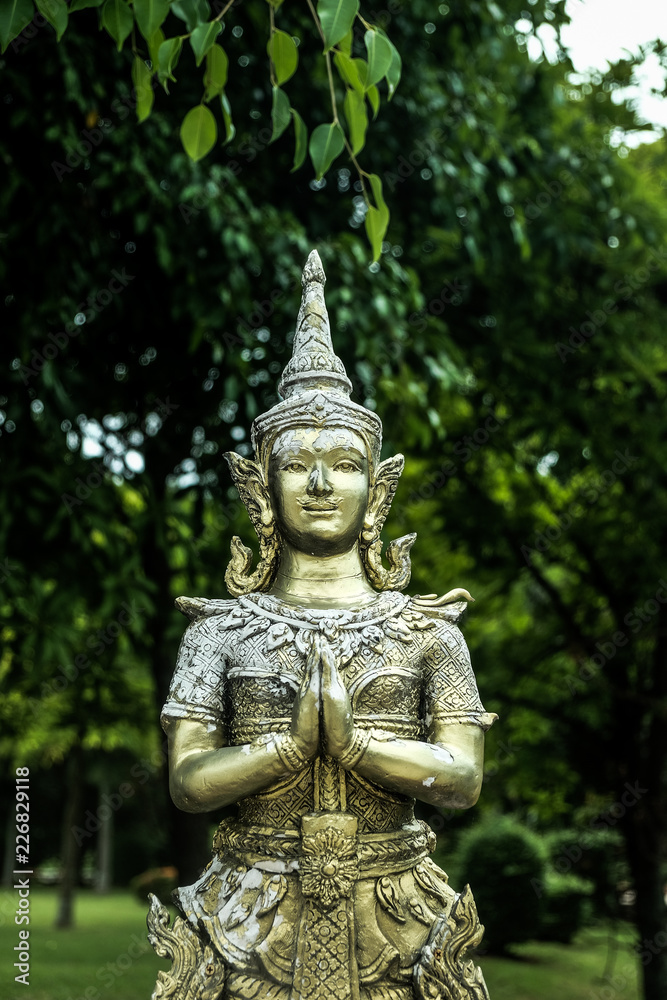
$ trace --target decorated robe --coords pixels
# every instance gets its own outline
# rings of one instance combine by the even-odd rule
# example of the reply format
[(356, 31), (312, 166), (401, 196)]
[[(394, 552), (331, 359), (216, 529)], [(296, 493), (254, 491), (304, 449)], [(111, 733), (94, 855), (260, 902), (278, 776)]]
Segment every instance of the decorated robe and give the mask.
[[(436, 839), (427, 824), (414, 818), (414, 800), (382, 787), (324, 755), (238, 803), (238, 817), (222, 822), (215, 836), (213, 859), (196, 884), (178, 889), (174, 898), (191, 935), (207, 950), (200, 976), (213, 975), (208, 991), (205, 986), (153, 994), (233, 1000), (451, 1000), (488, 997), (480, 969), (462, 959), (463, 948), (478, 942), (481, 933), (470, 892), (455, 894), (442, 870), (430, 858)], [(256, 593), (230, 601), (179, 600), (180, 608), (193, 619), (184, 636), (162, 721), (166, 733), (176, 719), (196, 720), (221, 732), (226, 745), (246, 745), (289, 730), (293, 704), (306, 670), (306, 660), (317, 631), (326, 637), (350, 696), (356, 727), (369, 730), (376, 740), (426, 740), (431, 720), (489, 728), (495, 718), (481, 704), (465, 641), (456, 624), (462, 605), (423, 611), (406, 596), (390, 590), (357, 610), (315, 610), (287, 604), (273, 596)], [(457, 951), (451, 939), (461, 937)]]

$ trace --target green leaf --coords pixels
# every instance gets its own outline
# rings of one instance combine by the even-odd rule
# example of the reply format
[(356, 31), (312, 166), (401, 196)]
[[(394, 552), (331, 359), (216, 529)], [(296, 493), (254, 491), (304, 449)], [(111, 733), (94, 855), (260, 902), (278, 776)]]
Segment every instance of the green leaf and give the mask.
[(41, 14), (45, 17), (49, 24), (55, 29), (57, 42), (60, 40), (67, 26), (68, 20), (68, 9), (65, 0), (36, 0), (36, 5)]
[(352, 61), (365, 91), (366, 87), (366, 82), (368, 74), (368, 63), (364, 60), (360, 58), (354, 58)]
[(158, 68), (157, 66), (158, 78), (168, 93), (166, 81), (169, 80), (175, 81), (173, 70), (178, 61), (182, 47), (182, 39), (178, 37), (167, 39), (160, 44), (158, 51)]
[(390, 215), (383, 197), (381, 178), (377, 175), (371, 174), (368, 178), (371, 188), (375, 205), (369, 205), (365, 220), (365, 228), (373, 254), (373, 261), (377, 261), (381, 255), (382, 243), (388, 227)]
[(200, 24), (205, 22), (209, 19), (211, 12), (208, 0), (179, 0), (170, 4), (170, 8), (173, 13), (182, 20), (185, 21), (188, 31), (191, 32)]
[(215, 144), (217, 137), (217, 126), (215, 118), (210, 110), (205, 105), (200, 104), (188, 112), (181, 124), (180, 135), (183, 146), (189, 157), (195, 162), (208, 154)]
[(388, 87), (388, 100), (390, 100), (395, 92), (401, 77), (402, 67), (402, 61), (398, 51), (390, 40), (386, 39), (392, 51), (392, 60), (386, 76)]
[(105, 0), (72, 0), (69, 6), (69, 12), (71, 13), (78, 10), (100, 7)]
[(196, 65), (199, 66), (208, 52), (214, 44), (217, 37), (222, 30), (222, 26), (220, 22), (215, 21), (199, 25), (190, 35), (190, 43), (196, 58)]
[(357, 63), (362, 63), (365, 68), (367, 64), (362, 60), (354, 60), (342, 53), (336, 52), (334, 56), (334, 61), (339, 74), (341, 78), (346, 85), (363, 94), (365, 89), (364, 85), (365, 75), (362, 80)]
[(380, 106), (380, 97), (378, 89), (376, 86), (371, 86), (366, 93), (366, 96), (373, 110), (373, 118), (376, 119)]
[(317, 10), (325, 40), (325, 51), (327, 51), (349, 33), (359, 9), (359, 0), (318, 0)]
[(134, 22), (131, 10), (125, 0), (106, 0), (102, 12), (102, 25), (117, 43), (117, 50), (121, 51), (124, 42), (130, 33)]
[(364, 95), (354, 90), (347, 90), (344, 102), (344, 110), (349, 129), (351, 146), (354, 156), (364, 147), (368, 120)]
[(297, 68), (298, 62), (298, 54), (296, 45), (291, 36), (281, 30), (275, 30), (272, 35), (267, 45), (267, 51), (274, 67), (277, 84), (281, 85), (291, 78)]
[(311, 136), (309, 144), (309, 152), (314, 167), (317, 181), (321, 179), (333, 162), (342, 151), (344, 147), (344, 137), (340, 127), (336, 122), (329, 124), (322, 124), (316, 127)]
[(226, 53), (221, 46), (214, 44), (207, 54), (206, 59), (206, 68), (204, 76), (204, 81), (205, 91), (204, 100), (207, 102), (223, 91), (227, 81), (228, 73), (228, 58)]
[(170, 10), (170, 5), (168, 0), (133, 0), (133, 5), (134, 17), (141, 33), (144, 38), (148, 41), (161, 26)]
[(370, 174), (368, 177), (376, 206), (380, 210), (388, 211), (387, 207), (384, 201), (382, 181), (378, 175)]
[(148, 48), (153, 72), (157, 72), (159, 64), (158, 54), (160, 46), (165, 39), (164, 34), (160, 28), (158, 28), (151, 38), (147, 40)]
[(132, 77), (136, 95), (136, 108), (137, 120), (140, 124), (149, 116), (153, 105), (154, 98), (154, 94), (152, 82), (152, 72), (146, 65), (145, 61), (139, 56), (135, 55), (132, 68)]
[(371, 206), (368, 209), (365, 218), (365, 229), (371, 246), (373, 257), (373, 262), (377, 261), (381, 254), (382, 244), (389, 220), (388, 213), (385, 217), (383, 213)]
[(229, 143), (234, 137), (236, 133), (236, 130), (232, 120), (231, 109), (228, 99), (225, 93), (221, 92), (221, 105), (226, 134), (225, 144)]
[(269, 144), (273, 142), (279, 138), (285, 130), (289, 124), (291, 117), (289, 100), (286, 94), (278, 87), (274, 86), (273, 89), (271, 117), (273, 125), (273, 131)]
[(295, 171), (301, 167), (307, 155), (308, 137), (307, 129), (300, 115), (292, 108), (291, 113), (294, 121), (295, 133), (295, 153), (293, 166), (291, 172)]
[(351, 29), (338, 43), (338, 50), (345, 55), (350, 56), (351, 54), (353, 38), (353, 33)]
[(32, 20), (34, 13), (34, 8), (31, 0), (8, 0), (8, 2), (0, 3), (0, 42), (2, 46), (3, 53), (11, 41), (15, 39)]
[(383, 78), (391, 67), (393, 57), (392, 48), (387, 38), (376, 31), (369, 30), (363, 35), (368, 57), (368, 73), (365, 83), (368, 88)]

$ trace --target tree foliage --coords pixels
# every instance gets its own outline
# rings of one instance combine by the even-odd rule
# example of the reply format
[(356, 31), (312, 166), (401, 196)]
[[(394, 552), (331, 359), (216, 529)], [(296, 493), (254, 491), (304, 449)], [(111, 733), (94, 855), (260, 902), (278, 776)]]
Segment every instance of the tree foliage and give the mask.
[[(380, 26), (371, 24), (360, 13), (358, 0), (317, 0), (317, 8), (308, 0), (308, 17), (293, 4), (284, 5), (282, 0), (267, 0), (266, 5), (257, 2), (248, 13), (252, 32), (267, 34), (268, 80), (271, 92), (271, 144), (293, 124), (295, 149), (292, 171), (301, 168), (308, 150), (317, 181), (321, 180), (345, 149), (356, 171), (367, 210), (365, 228), (376, 261), (390, 220), (379, 175), (365, 172), (357, 158), (365, 146), (369, 108), (376, 118), (381, 104), (380, 83), (386, 88), (386, 100), (392, 98), (401, 77), (401, 55)], [(229, 54), (218, 40), (224, 28), (238, 39), (245, 30), (235, 17), (238, 0), (216, 1), (214, 13), (208, 0), (75, 0), (69, 7), (63, 0), (17, 0), (0, 14), (0, 43), (4, 53), (10, 44), (17, 51), (28, 38), (23, 37), (31, 26), (48, 23), (60, 41), (68, 26), (70, 13), (97, 7), (99, 27), (108, 33), (120, 54), (128, 43), (131, 48), (134, 111), (139, 124), (150, 116), (154, 103), (154, 89), (158, 84), (168, 93), (184, 49), (189, 49), (197, 68), (203, 67), (201, 100), (184, 116), (179, 133), (184, 150), (194, 163), (207, 156), (216, 145), (218, 134), (217, 118), (207, 105), (218, 100), (227, 144), (236, 134), (228, 91), (240, 88), (240, 81), (229, 78)], [(328, 99), (332, 120), (315, 126), (308, 140), (308, 128), (283, 87), (300, 69), (299, 48), (312, 48), (313, 42), (320, 47), (324, 67), (307, 65), (307, 87), (317, 80)], [(238, 60), (242, 72), (252, 57), (244, 54)], [(297, 34), (291, 34), (276, 25), (277, 18)], [(259, 55), (253, 43), (253, 60)]]

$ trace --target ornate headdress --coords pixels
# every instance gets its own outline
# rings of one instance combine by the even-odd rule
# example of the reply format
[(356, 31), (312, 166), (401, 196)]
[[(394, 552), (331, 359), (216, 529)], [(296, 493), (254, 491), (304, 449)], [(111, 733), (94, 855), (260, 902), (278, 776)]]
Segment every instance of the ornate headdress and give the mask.
[(382, 439), (382, 424), (377, 414), (349, 400), (352, 386), (342, 362), (334, 353), (327, 310), (324, 299), (325, 274), (317, 251), (313, 250), (309, 256), (302, 274), (302, 299), (295, 330), (292, 356), (282, 375), (277, 389), (283, 400), (255, 420), (252, 427), (252, 443), (266, 472), (273, 443), (280, 432), (293, 427), (347, 426), (361, 433), (369, 446), (374, 465), (378, 465)]
[(379, 536), (390, 507), (404, 463), (403, 455), (397, 455), (383, 462), (379, 461), (382, 438), (382, 424), (376, 413), (351, 401), (352, 385), (341, 361), (334, 353), (324, 295), (325, 274), (317, 251), (311, 251), (302, 274), (302, 299), (296, 326), (292, 356), (283, 373), (278, 388), (282, 400), (256, 419), (251, 428), (256, 461), (243, 458), (234, 452), (226, 453), (232, 476), (260, 540), (260, 562), (251, 574), (252, 553), (236, 535), (232, 540), (232, 558), (224, 578), (232, 596), (268, 589), (277, 569), (282, 543), (276, 527), (268, 483), (270, 457), (277, 436), (285, 430), (302, 427), (347, 427), (357, 432), (366, 442), (371, 460), (371, 494), (363, 531), (359, 540), (361, 556), (370, 581), (377, 589), (404, 589), (410, 578), (409, 551), (417, 535), (410, 534), (391, 543), (386, 554), (392, 569), (388, 571), (381, 565), (382, 545)]

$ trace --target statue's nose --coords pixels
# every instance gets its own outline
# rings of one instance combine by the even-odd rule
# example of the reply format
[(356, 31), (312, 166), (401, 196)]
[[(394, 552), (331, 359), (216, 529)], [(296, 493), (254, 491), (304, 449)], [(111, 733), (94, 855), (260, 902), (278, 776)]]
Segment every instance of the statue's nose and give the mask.
[(313, 495), (318, 496), (323, 496), (332, 492), (332, 488), (328, 482), (321, 462), (316, 462), (309, 477), (308, 484), (308, 492)]

